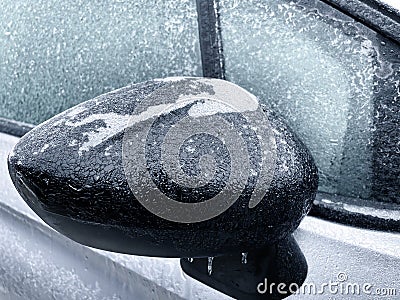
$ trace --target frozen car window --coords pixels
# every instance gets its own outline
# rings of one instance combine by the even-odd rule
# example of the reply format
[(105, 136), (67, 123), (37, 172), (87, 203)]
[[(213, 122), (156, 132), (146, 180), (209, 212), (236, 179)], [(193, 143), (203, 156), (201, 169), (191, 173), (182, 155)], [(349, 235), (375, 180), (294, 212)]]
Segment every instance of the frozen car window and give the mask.
[(319, 1), (295, 1), (274, 0), (270, 1), (221, 1), (220, 6), (222, 43), (225, 60), (226, 78), (248, 89), (282, 115), (312, 152), (320, 172), (320, 191), (354, 197), (400, 203), (399, 148), (400, 143), (399, 124), (399, 109), (400, 55), (399, 46), (329, 6)]
[(98, 95), (133, 82), (140, 82), (151, 78), (178, 75), (201, 75), (200, 55), (198, 43), (198, 37), (196, 5), (194, 1), (100, 1), (48, 1), (4, 0), (0, 7), (0, 87), (0, 117), (37, 124), (62, 111), (82, 101), (90, 99)]

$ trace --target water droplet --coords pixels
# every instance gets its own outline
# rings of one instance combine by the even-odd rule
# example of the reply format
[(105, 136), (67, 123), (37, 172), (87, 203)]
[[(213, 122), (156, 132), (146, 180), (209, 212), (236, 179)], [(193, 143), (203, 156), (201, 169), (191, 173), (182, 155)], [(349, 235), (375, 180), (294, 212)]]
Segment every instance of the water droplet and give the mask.
[(211, 257), (208, 257), (208, 266), (207, 268), (209, 277), (212, 273), (212, 269), (213, 259), (215, 258)]
[(242, 261), (241, 259), (242, 264), (247, 264), (247, 257), (248, 253), (247, 252), (243, 252), (245, 253), (242, 253)]

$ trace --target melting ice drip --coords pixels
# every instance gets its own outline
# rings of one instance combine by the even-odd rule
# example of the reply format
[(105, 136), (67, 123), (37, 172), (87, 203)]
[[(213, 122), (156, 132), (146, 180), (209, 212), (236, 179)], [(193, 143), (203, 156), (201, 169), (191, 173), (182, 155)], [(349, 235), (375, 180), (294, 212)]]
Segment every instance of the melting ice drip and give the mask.
[(212, 273), (212, 269), (213, 261), (214, 257), (208, 257), (208, 264), (207, 269), (208, 271), (208, 275), (211, 275)]
[[(213, 263), (214, 257), (208, 257), (208, 261), (207, 266), (208, 275), (210, 276), (212, 275), (213, 267)], [(241, 259), (241, 263), (243, 264), (247, 264), (247, 262), (248, 252), (244, 252), (240, 254), (242, 255)], [(194, 259), (190, 257), (191, 258), (187, 258), (188, 262), (192, 263), (194, 260)]]
[(247, 258), (248, 252), (244, 252), (243, 254), (242, 252), (242, 261), (241, 259), (242, 264), (247, 264)]

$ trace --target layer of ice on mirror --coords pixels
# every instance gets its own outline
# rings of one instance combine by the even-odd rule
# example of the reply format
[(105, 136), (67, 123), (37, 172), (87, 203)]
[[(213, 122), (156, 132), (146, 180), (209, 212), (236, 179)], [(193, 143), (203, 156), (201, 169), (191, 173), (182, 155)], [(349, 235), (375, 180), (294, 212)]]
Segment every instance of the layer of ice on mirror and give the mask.
[(201, 68), (198, 36), (196, 6), (194, 1), (120, 1), (116, 0), (103, 2), (71, 1), (48, 1), (6, 0), (0, 4), (0, 116), (30, 123), (39, 123), (71, 106), (132, 82), (140, 82), (151, 78), (178, 75), (201, 75)]
[(332, 193), (338, 192), (352, 196), (359, 196), (367, 198), (370, 196), (372, 171), (371, 160), (371, 149), (373, 126), (373, 99), (374, 75), (387, 78), (393, 71), (390, 64), (380, 62), (372, 42), (362, 35), (359, 24), (355, 23), (348, 18), (344, 21), (338, 12), (334, 17), (325, 15), (315, 8), (307, 8), (293, 2), (284, 0), (243, 2), (239, 1), (230, 2), (223, 0), (221, 4), (221, 20), (227, 78), (256, 94), (264, 102), (282, 115), (312, 152), (320, 171), (320, 190)]

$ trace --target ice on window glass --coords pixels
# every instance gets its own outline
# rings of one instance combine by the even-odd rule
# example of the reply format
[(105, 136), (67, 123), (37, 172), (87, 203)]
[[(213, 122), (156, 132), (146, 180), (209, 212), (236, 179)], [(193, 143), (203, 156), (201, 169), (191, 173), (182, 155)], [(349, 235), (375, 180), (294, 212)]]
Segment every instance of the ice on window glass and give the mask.
[(313, 7), (314, 1), (310, 1), (307, 8), (293, 1), (276, 0), (264, 1), (224, 1), (220, 3), (222, 34), (227, 78), (256, 94), (262, 101), (280, 114), (289, 124), (312, 152), (320, 171), (320, 190), (322, 191), (366, 198), (370, 198), (373, 177), (371, 144), (374, 130), (374, 88), (376, 77), (385, 78), (393, 73), (390, 64), (378, 62), (379, 56), (373, 44), (362, 32), (362, 26), (332, 9), (329, 15)]
[(201, 63), (198, 39), (196, 5), (194, 1), (160, 1), (92, 1), (20, 0), (2, 0), (0, 7), (0, 116), (30, 123), (39, 123), (60, 112), (80, 102), (133, 82), (140, 82), (152, 78), (179, 75), (201, 75)]

